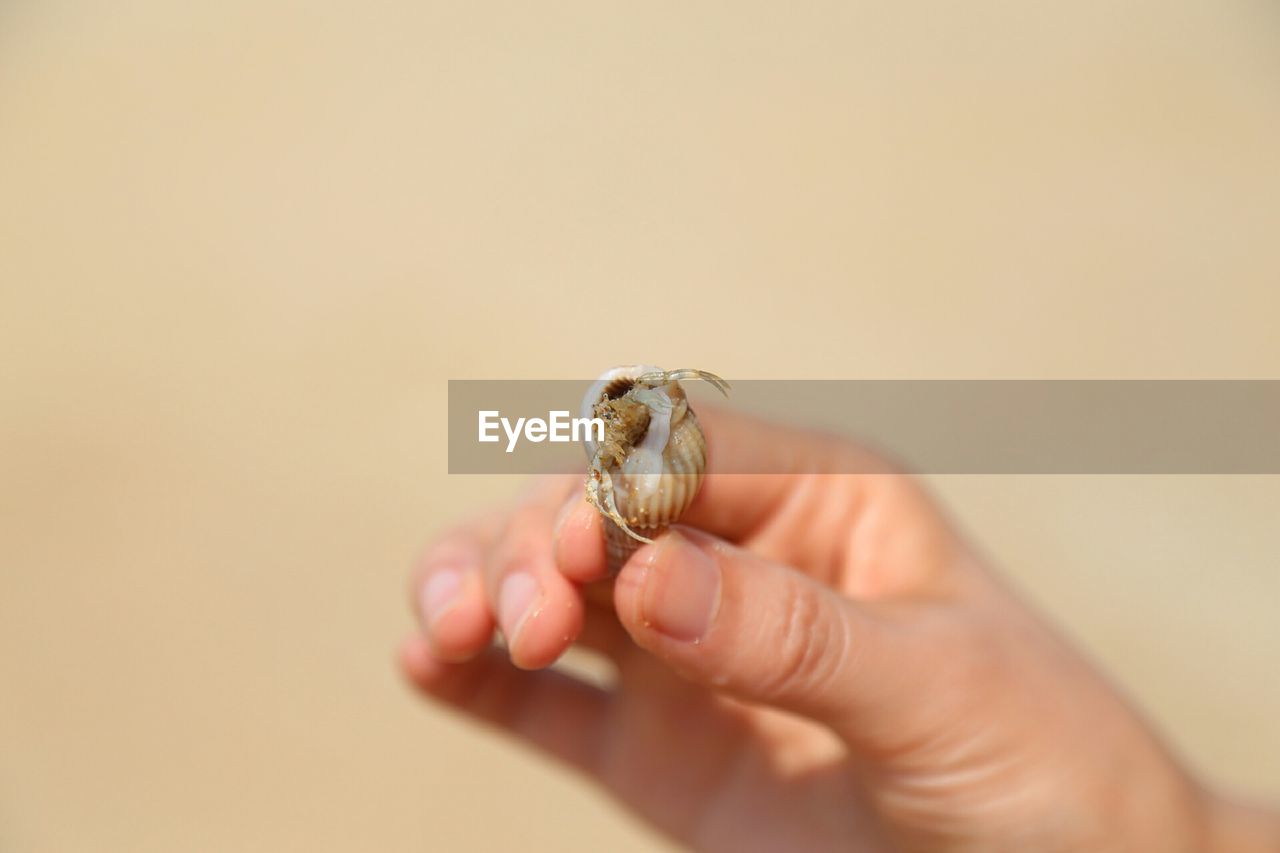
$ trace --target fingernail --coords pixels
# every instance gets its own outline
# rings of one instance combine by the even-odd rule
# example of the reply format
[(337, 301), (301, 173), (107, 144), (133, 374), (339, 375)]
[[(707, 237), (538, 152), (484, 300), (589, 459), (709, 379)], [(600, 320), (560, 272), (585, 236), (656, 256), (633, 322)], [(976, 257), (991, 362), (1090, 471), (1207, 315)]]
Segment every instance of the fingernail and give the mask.
[(683, 642), (698, 642), (706, 635), (718, 606), (720, 591), (720, 570), (713, 557), (676, 532), (664, 538), (654, 551), (646, 577), (642, 601), (643, 615), (650, 625), (664, 635)]
[(460, 571), (453, 569), (444, 569), (435, 572), (422, 590), (421, 601), (424, 623), (429, 626), (445, 614), (457, 600), (462, 580)]
[(499, 593), (499, 617), (508, 646), (514, 645), (521, 630), (530, 613), (532, 604), (539, 591), (538, 583), (531, 574), (521, 571), (510, 573), (503, 581)]

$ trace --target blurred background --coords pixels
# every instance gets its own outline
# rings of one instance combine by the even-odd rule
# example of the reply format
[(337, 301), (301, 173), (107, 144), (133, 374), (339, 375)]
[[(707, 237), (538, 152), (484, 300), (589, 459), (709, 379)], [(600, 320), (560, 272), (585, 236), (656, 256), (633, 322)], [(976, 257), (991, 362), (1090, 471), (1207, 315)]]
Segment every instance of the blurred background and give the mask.
[[(0, 9), (0, 849), (16, 851), (662, 850), (666, 846), (571, 774), (415, 699), (393, 670), (393, 648), (412, 625), (404, 588), (417, 548), (462, 512), (510, 495), (517, 479), (446, 475), (445, 408), (447, 378), (587, 378), (619, 362), (699, 367), (734, 378), (1276, 378), (1280, 348), (1280, 12), (1273, 2), (669, 3), (43, 2), (8, 0)], [(1131, 693), (1193, 765), (1216, 783), (1280, 799), (1280, 477), (947, 477), (933, 483), (996, 562)]]

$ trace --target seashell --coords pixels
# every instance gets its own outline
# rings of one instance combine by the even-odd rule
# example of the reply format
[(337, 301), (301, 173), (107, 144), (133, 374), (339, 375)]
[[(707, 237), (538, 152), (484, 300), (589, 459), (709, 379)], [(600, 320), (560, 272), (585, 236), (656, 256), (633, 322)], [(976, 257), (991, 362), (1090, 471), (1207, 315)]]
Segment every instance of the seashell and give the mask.
[(603, 442), (589, 437), (585, 446), (591, 462), (586, 483), (587, 500), (604, 516), (610, 573), (616, 572), (642, 543), (649, 542), (681, 517), (698, 492), (706, 467), (707, 443), (679, 380), (697, 378), (708, 382), (727, 395), (728, 383), (710, 372), (688, 369), (667, 371), (648, 365), (631, 365), (610, 369), (591, 385), (582, 403), (582, 417), (601, 419), (605, 425)]

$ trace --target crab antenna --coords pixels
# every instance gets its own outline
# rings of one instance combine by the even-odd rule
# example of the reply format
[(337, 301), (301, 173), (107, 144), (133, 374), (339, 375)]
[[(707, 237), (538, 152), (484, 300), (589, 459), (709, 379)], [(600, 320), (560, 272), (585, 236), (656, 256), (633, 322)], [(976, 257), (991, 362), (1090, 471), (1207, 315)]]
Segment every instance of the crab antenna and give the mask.
[(695, 369), (674, 369), (674, 370), (646, 373), (639, 377), (638, 381), (660, 383), (690, 379), (698, 379), (709, 383), (727, 397), (730, 386), (728, 382), (715, 374), (706, 371)]

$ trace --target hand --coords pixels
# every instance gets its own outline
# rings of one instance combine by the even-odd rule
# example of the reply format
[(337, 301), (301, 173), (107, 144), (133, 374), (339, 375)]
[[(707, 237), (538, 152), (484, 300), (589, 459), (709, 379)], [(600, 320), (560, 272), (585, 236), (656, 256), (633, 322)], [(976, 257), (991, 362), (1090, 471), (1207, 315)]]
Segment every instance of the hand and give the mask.
[[(682, 525), (637, 552), (612, 582), (606, 576), (601, 520), (583, 499), (581, 477), (541, 480), (514, 508), (459, 527), (430, 546), (411, 588), (424, 631), (401, 650), (402, 669), (425, 694), (527, 741), (588, 774), (644, 819), (692, 848), (709, 851), (938, 850), (1131, 850), (1280, 849), (1273, 820), (1228, 805), (1201, 788), (1103, 679), (985, 567), (917, 483), (844, 441), (709, 411), (700, 413), (711, 447), (711, 471)], [(574, 642), (607, 656), (617, 669), (616, 684), (605, 690), (547, 668)], [(716, 474), (716, 459), (754, 458), (777, 475)], [(489, 645), (496, 626), (507, 640), (505, 651)]]

